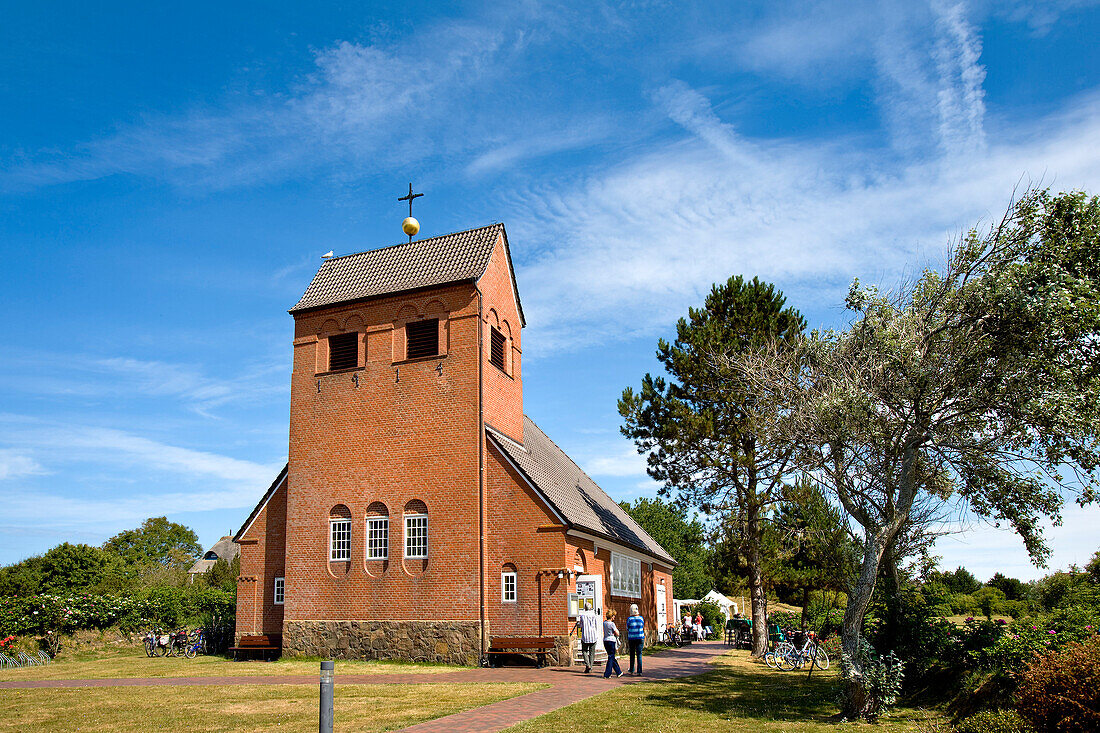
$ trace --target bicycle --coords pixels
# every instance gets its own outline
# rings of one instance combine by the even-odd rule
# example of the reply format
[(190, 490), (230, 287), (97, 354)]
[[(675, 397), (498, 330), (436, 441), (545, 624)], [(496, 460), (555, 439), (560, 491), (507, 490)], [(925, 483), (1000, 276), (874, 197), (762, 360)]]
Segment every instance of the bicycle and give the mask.
[(663, 631), (659, 641), (670, 646), (681, 647), (682, 645), (682, 640), (678, 631), (674, 624), (669, 624)]
[(205, 636), (202, 629), (197, 629), (188, 636), (187, 644), (183, 654), (189, 659), (193, 659), (201, 650), (205, 655)]
[(167, 656), (185, 656), (188, 643), (188, 632), (184, 628), (171, 635), (169, 642)]

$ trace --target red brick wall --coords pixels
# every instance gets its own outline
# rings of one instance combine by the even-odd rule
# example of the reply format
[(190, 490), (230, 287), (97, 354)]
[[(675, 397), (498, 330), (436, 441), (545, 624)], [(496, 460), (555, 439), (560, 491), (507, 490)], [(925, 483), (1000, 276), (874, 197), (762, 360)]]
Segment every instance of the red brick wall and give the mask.
[[(565, 543), (564, 528), (556, 529), (557, 519), (506, 460), (495, 446), (490, 444), (487, 465), (488, 531), (487, 535), (488, 579), (488, 614), (492, 633), (507, 635), (562, 635), (568, 633), (567, 594), (571, 592), (569, 580), (558, 580), (555, 574), (544, 571), (567, 568), (563, 560)], [(507, 562), (517, 570), (517, 602), (501, 602), (501, 571)]]
[[(426, 619), (469, 620), (478, 618), (478, 446), (477, 377), (478, 341), (477, 297), (472, 285), (439, 288), (416, 296), (384, 298), (361, 304), (340, 306), (296, 316), (291, 406), (285, 613), (287, 620), (385, 619)], [(404, 361), (404, 323), (424, 316), (440, 317), (442, 357)], [(353, 329), (366, 331), (359, 369), (335, 373), (317, 372), (327, 364), (324, 339), (333, 333)], [(412, 500), (423, 501), (429, 514), (429, 560), (405, 560), (403, 509)], [(365, 559), (365, 515), (369, 504), (383, 501), (390, 516), (389, 561), (369, 564)], [(350, 508), (352, 519), (351, 562), (329, 563), (329, 509), (338, 503)]]
[[(584, 554), (586, 568), (585, 574), (602, 576), (604, 601), (602, 610), (614, 609), (616, 613), (616, 620), (621, 632), (625, 634), (625, 619), (629, 616), (630, 604), (637, 604), (645, 620), (645, 626), (647, 633), (647, 642), (652, 642), (656, 637), (657, 630), (656, 583), (661, 579), (665, 580), (666, 610), (669, 620), (673, 620), (672, 601), (671, 570), (665, 566), (643, 559), (641, 565), (641, 598), (613, 595), (611, 587), (610, 567), (612, 549), (607, 545), (596, 543), (597, 552), (593, 555), (593, 543), (589, 540), (569, 535), (567, 549), (568, 555), (572, 558), (578, 549)], [(575, 590), (575, 578), (572, 583), (572, 589)], [(574, 566), (571, 560), (568, 567)]]
[[(523, 413), (521, 331), (518, 308), (516, 303), (508, 260), (501, 235), (497, 241), (490, 263), (478, 284), (484, 297), (484, 341), (486, 357), (484, 368), (484, 416), (487, 423), (519, 442), (523, 439), (522, 425)], [(507, 338), (505, 352), (505, 367), (503, 371), (488, 361), (491, 328), (495, 328)]]
[(284, 576), (286, 512), (286, 492), (284, 484), (277, 489), (240, 539), (241, 549), (241, 563), (238, 586), (236, 625), (237, 638), (244, 634), (276, 634), (282, 632), (283, 606), (274, 604), (274, 578)]

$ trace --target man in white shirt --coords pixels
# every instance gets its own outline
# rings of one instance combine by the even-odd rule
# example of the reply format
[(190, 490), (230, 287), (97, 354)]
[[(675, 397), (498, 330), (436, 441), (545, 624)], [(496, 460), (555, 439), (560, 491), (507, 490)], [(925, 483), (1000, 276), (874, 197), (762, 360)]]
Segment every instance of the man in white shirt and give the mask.
[(589, 673), (594, 665), (596, 644), (600, 641), (600, 618), (594, 611), (581, 611), (573, 629), (575, 633), (579, 628), (583, 660), (585, 664), (585, 674)]

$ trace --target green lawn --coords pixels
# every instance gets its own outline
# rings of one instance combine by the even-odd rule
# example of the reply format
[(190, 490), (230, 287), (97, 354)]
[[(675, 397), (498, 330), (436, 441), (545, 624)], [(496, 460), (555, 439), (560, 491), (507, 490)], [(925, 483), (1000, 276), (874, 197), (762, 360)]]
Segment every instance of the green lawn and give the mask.
[[(149, 731), (171, 731), (175, 733), (294, 731), (316, 730), (318, 711), (318, 689), (316, 685), (245, 685), (227, 686), (94, 688), (0, 690), (0, 731), (88, 731), (118, 733), (145, 733)], [(339, 685), (335, 686), (335, 729), (370, 732), (393, 730), (540, 689), (545, 685), (522, 683), (462, 684), (378, 685)]]
[[(696, 677), (623, 686), (508, 729), (510, 733), (545, 732), (565, 733), (614, 730), (643, 731), (647, 733), (695, 733), (702, 731), (754, 732), (759, 731), (837, 731), (838, 723), (829, 719), (837, 710), (832, 703), (837, 676), (835, 668), (823, 673), (815, 670), (812, 679), (807, 679), (806, 672), (778, 672), (752, 660), (747, 651), (735, 651), (716, 660), (715, 671)], [(885, 732), (931, 730), (947, 721), (938, 711), (900, 708), (872, 728), (866, 724), (840, 724), (841, 729), (862, 727)]]
[[(297, 675), (319, 675), (319, 662), (294, 659), (279, 660), (271, 662), (254, 661), (246, 662), (233, 662), (218, 656), (199, 656), (194, 659), (147, 657), (142, 650), (128, 650), (120, 653), (101, 654), (88, 658), (54, 662), (50, 665), (0, 670), (0, 681), (17, 680), (84, 679), (153, 677), (262, 676)], [(366, 661), (336, 661), (337, 677), (343, 674), (372, 674), (405, 673), (429, 674), (461, 670), (465, 667), (417, 663)]]

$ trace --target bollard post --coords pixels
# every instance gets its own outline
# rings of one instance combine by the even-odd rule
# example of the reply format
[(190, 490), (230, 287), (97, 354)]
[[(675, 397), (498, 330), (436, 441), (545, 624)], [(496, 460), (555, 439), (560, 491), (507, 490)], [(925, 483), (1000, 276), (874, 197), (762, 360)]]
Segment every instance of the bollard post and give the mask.
[(333, 703), (334, 683), (334, 661), (320, 661), (320, 699), (319, 722), (319, 733), (333, 733), (333, 723), (334, 707)]

